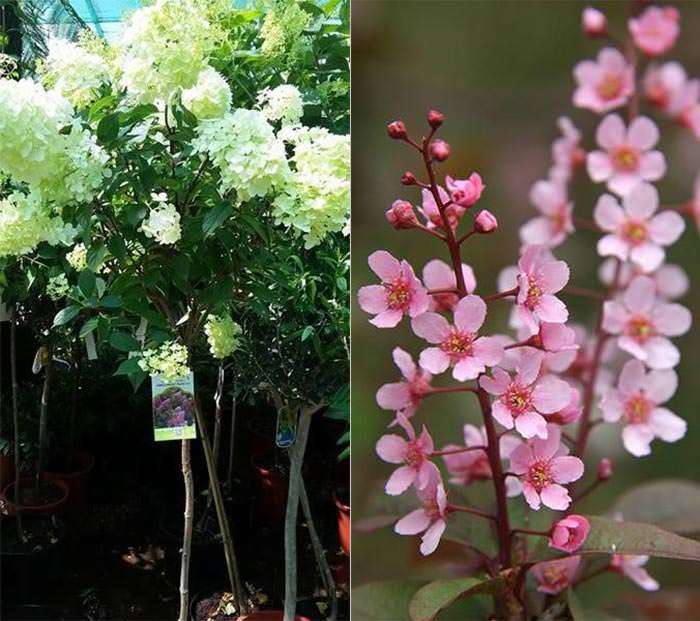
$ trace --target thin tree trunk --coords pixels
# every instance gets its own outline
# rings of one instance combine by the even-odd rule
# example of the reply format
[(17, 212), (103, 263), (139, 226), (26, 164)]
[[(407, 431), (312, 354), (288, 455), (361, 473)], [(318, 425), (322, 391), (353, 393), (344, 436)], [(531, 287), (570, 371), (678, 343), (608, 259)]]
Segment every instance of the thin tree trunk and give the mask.
[(223, 543), (228, 573), (235, 605), (238, 611), (245, 612), (247, 607), (244, 598), (236, 558), (235, 551), (226, 514), (218, 475), (211, 445), (209, 441), (208, 432), (198, 399), (195, 398), (195, 414), (198, 426), (210, 483)]
[(326, 556), (324, 549), (314, 523), (307, 492), (302, 478), (300, 485), (300, 498), (302, 510), (307, 524), (312, 545), (323, 583), (328, 595), (331, 610), (327, 620), (331, 621), (337, 621), (338, 604), (336, 590), (336, 586)]
[(218, 370), (217, 385), (216, 391), (214, 399), (215, 403), (215, 420), (213, 444), (214, 461), (218, 468), (221, 440), (222, 418), (222, 410), (221, 403), (223, 395), (225, 378), (225, 369), (222, 361), (220, 362)]
[(190, 440), (182, 440), (181, 459), (182, 471), (185, 489), (185, 501), (184, 520), (183, 541), (181, 557), (180, 586), (180, 608), (178, 621), (187, 621), (189, 606), (189, 574), (192, 538), (194, 505), (194, 487), (190, 456)]
[(45, 373), (41, 399), (39, 430), (38, 460), (36, 478), (36, 489), (38, 494), (40, 484), (44, 474), (46, 451), (47, 435), (48, 413), (51, 386), (53, 363), (52, 346), (47, 344), (45, 354), (46, 356)]
[(21, 516), (21, 504), (20, 485), (22, 458), (21, 453), (19, 430), (18, 389), (16, 353), (16, 307), (11, 307), (11, 314), (10, 339), (10, 357), (12, 392), (12, 400), (14, 435), (15, 473), (14, 498), (18, 535), (21, 541), (26, 542)]
[(75, 339), (72, 345), (72, 366), (73, 376), (72, 389), (71, 410), (69, 428), (69, 437), (67, 463), (69, 468), (72, 464), (75, 454), (75, 442), (77, 415), (79, 403), (79, 395), (81, 376), (81, 353), (79, 343), (79, 337), (76, 333)]
[(230, 495), (232, 488), (233, 476), (234, 458), (235, 436), (237, 403), (235, 391), (235, 384), (233, 387), (233, 393), (231, 411), (231, 415), (229, 445), (229, 451), (226, 481)]

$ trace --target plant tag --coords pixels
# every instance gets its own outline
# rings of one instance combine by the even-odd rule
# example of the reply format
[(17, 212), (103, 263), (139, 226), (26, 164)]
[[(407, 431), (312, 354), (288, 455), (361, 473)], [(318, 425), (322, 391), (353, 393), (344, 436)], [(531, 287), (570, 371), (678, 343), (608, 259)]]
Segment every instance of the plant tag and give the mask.
[(98, 357), (94, 336), (92, 332), (89, 332), (84, 338), (87, 352), (88, 360), (96, 360)]
[(152, 377), (152, 404), (155, 441), (190, 439), (196, 438), (196, 428), (194, 414), (194, 376), (191, 371), (187, 376), (173, 381), (166, 381), (158, 376)]
[(145, 340), (148, 322), (145, 318), (141, 318), (139, 325), (135, 333), (135, 337), (141, 344), (142, 348), (143, 348)]
[(39, 374), (46, 363), (47, 354), (46, 353), (46, 348), (42, 345), (37, 351), (34, 358), (32, 366), (32, 373), (35, 375)]
[(280, 408), (277, 413), (276, 434), (275, 440), (277, 447), (284, 449), (291, 447), (294, 444), (296, 436), (296, 416), (291, 412), (290, 408)]

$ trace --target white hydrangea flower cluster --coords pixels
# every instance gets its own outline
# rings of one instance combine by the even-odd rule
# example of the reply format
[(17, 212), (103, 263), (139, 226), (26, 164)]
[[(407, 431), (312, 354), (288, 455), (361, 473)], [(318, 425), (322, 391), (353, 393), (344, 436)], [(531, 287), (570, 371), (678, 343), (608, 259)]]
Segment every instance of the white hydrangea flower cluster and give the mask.
[(71, 41), (58, 38), (51, 38), (48, 42), (48, 54), (41, 66), (41, 78), (44, 85), (48, 88), (53, 88), (77, 108), (83, 107), (95, 100), (99, 87), (109, 79), (108, 66), (102, 57), (86, 50), (81, 46)]
[(294, 125), (299, 123), (303, 114), (303, 105), (302, 94), (294, 85), (284, 84), (272, 89), (266, 88), (258, 94), (257, 101), (266, 117), (269, 121), (281, 121), (283, 125)]
[(205, 121), (198, 127), (198, 135), (193, 144), (196, 151), (208, 154), (214, 164), (221, 172), (222, 192), (235, 188), (239, 201), (246, 201), (253, 197), (264, 197), (276, 189), (285, 186), (290, 178), (290, 170), (287, 162), (284, 143), (276, 138), (273, 129), (262, 112), (254, 110), (237, 109), (219, 119)]
[(230, 109), (232, 97), (230, 88), (226, 80), (221, 74), (211, 67), (206, 67), (199, 75), (196, 83), (192, 88), (184, 90), (182, 94), (182, 104), (199, 119), (221, 118)]
[(207, 64), (207, 58), (214, 45), (214, 30), (193, 1), (189, 0), (157, 0), (155, 4), (138, 9), (131, 16), (123, 33), (117, 62), (121, 73), (120, 82), (132, 98), (142, 103), (167, 102), (176, 91), (192, 87)]
[(242, 333), (242, 328), (228, 315), (217, 316), (211, 315), (207, 320), (205, 327), (205, 331), (212, 356), (218, 359), (222, 359), (232, 354), (238, 348), (238, 341), (237, 337)]
[(65, 224), (61, 218), (52, 214), (51, 210), (44, 204), (38, 194), (32, 193), (26, 195), (19, 192), (14, 192), (4, 199), (0, 199), (0, 257), (7, 256), (19, 256), (32, 252), (40, 243), (45, 242), (53, 245), (70, 243), (75, 234), (75, 228)]
[(143, 220), (140, 229), (147, 237), (154, 239), (160, 244), (167, 245), (175, 244), (181, 237), (180, 215), (174, 205), (168, 202), (167, 193), (151, 194), (152, 199), (156, 202), (156, 206), (150, 209), (148, 217)]
[(350, 137), (346, 135), (335, 135), (322, 128), (298, 128), (284, 132), (284, 137), (294, 144), (293, 167), (293, 181), (283, 194), (276, 198), (273, 205), (275, 216), (278, 222), (295, 228), (304, 234), (306, 247), (310, 248), (321, 242), (327, 234), (341, 231), (347, 232), (350, 210)]
[(308, 40), (301, 35), (311, 22), (311, 15), (301, 8), (296, 0), (290, 0), (282, 1), (278, 0), (273, 9), (267, 13), (260, 32), (262, 40), (261, 50), (264, 55), (276, 60), (282, 60), (285, 56), (289, 60), (293, 61), (300, 56), (308, 46)]
[(75, 271), (80, 272), (87, 269), (87, 249), (83, 243), (77, 243), (70, 252), (66, 254), (66, 260)]
[(188, 353), (186, 347), (174, 341), (170, 341), (164, 343), (155, 349), (144, 350), (141, 357), (138, 362), (140, 368), (145, 372), (152, 376), (158, 376), (166, 381), (174, 381), (185, 377), (190, 371), (188, 364)]
[(60, 274), (50, 278), (46, 287), (46, 294), (51, 300), (57, 302), (67, 297), (70, 291), (70, 286), (65, 274)]

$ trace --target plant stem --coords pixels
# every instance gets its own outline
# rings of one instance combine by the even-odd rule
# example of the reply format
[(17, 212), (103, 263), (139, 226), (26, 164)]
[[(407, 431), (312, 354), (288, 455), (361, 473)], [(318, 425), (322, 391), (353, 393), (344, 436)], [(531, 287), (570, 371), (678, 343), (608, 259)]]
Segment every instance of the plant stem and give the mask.
[(472, 507), (464, 506), (460, 505), (448, 504), (447, 509), (449, 511), (465, 513), (471, 514), (480, 517), (494, 521), (498, 521), (495, 515), (486, 512)]
[(474, 446), (470, 447), (455, 449), (431, 452), (431, 457), (436, 457), (457, 454), (477, 450), (486, 451), (486, 447), (482, 446)]
[(52, 346), (49, 342), (45, 347), (46, 362), (44, 379), (41, 398), (39, 432), (39, 437), (38, 458), (35, 489), (38, 495), (39, 486), (42, 479), (45, 465), (45, 461), (47, 438), (48, 413), (51, 385), (53, 370), (53, 353)]
[(76, 330), (75, 337), (72, 344), (72, 366), (73, 376), (72, 389), (71, 410), (69, 428), (69, 436), (67, 460), (69, 466), (75, 455), (75, 445), (76, 425), (79, 402), (79, 395), (81, 376), (81, 361), (80, 340)]
[(549, 537), (550, 532), (544, 531), (540, 531), (531, 529), (523, 528), (516, 528), (511, 530), (511, 534), (514, 535), (519, 533), (528, 535), (545, 537)]
[(17, 366), (16, 357), (16, 308), (14, 305), (10, 310), (11, 315), (10, 336), (10, 359), (12, 391), (12, 403), (14, 435), (15, 471), (14, 492), (14, 499), (18, 536), (22, 542), (26, 542), (22, 521), (21, 512), (21, 504), (20, 485), (22, 460), (19, 430), (18, 391)]
[(569, 286), (567, 285), (562, 291), (562, 293), (574, 296), (591, 298), (597, 300), (605, 300), (605, 295), (598, 291), (590, 289), (579, 287)]
[(190, 454), (190, 440), (183, 440), (181, 450), (181, 461), (185, 490), (184, 528), (183, 533), (183, 541), (181, 557), (180, 583), (179, 587), (180, 595), (180, 607), (178, 621), (187, 621), (189, 609), (189, 574), (192, 538), (194, 503), (194, 488)]
[(235, 436), (237, 401), (235, 391), (235, 385), (232, 400), (229, 445), (229, 454), (227, 468), (227, 476), (226, 480), (229, 493), (230, 495), (232, 488), (234, 458)]
[(489, 302), (508, 297), (512, 296), (516, 296), (520, 288), (516, 287), (515, 288), (487, 296), (485, 296), (482, 298), (485, 302), (489, 303)]

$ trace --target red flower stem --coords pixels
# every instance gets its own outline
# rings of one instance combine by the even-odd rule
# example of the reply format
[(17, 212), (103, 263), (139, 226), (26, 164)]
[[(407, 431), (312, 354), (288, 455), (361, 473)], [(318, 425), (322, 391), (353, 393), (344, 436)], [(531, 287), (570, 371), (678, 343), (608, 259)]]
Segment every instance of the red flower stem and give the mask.
[(435, 295), (453, 293), (455, 294), (459, 292), (454, 288), (452, 287), (450, 288), (431, 289), (426, 292), (430, 295)]
[(445, 236), (434, 230), (429, 228), (421, 223), (416, 223), (413, 228), (415, 228), (431, 235), (442, 241), (446, 241)]
[(593, 221), (575, 216), (573, 216), (572, 219), (574, 225), (577, 229), (581, 229), (601, 233), (602, 229)]
[(519, 288), (515, 286), (515, 288), (488, 296), (484, 296), (482, 299), (488, 303), (492, 301), (512, 296), (517, 296)]
[(476, 228), (474, 228), (468, 232), (458, 239), (457, 243), (460, 245), (464, 242), (470, 237), (477, 232)]
[(479, 450), (486, 451), (486, 447), (482, 446), (474, 446), (468, 447), (448, 450), (438, 451), (431, 453), (431, 457), (438, 457), (443, 456), (463, 453), (471, 451)]
[(570, 505), (569, 510), (573, 508), (575, 504), (591, 493), (605, 481), (603, 479), (597, 478), (590, 486), (581, 492), (581, 493), (574, 497)]
[(600, 292), (595, 290), (586, 288), (570, 286), (566, 286), (562, 291), (562, 293), (574, 296), (591, 298), (598, 300), (605, 300), (606, 296)]
[(471, 392), (476, 393), (477, 389), (473, 387), (465, 386), (456, 386), (454, 387), (435, 387), (431, 388), (429, 392), (425, 392), (423, 396), (428, 396), (432, 394), (459, 393), (460, 392)]
[(495, 515), (488, 513), (472, 507), (463, 506), (459, 505), (448, 504), (447, 509), (449, 511), (467, 513), (481, 517), (489, 520), (498, 521)]
[(531, 339), (526, 339), (526, 340), (518, 342), (508, 345), (503, 348), (505, 350), (512, 349), (520, 347), (532, 347), (540, 349)]
[(519, 533), (529, 535), (536, 536), (549, 537), (550, 533), (547, 531), (540, 531), (531, 529), (523, 528), (516, 528), (511, 530), (511, 534), (514, 535)]

